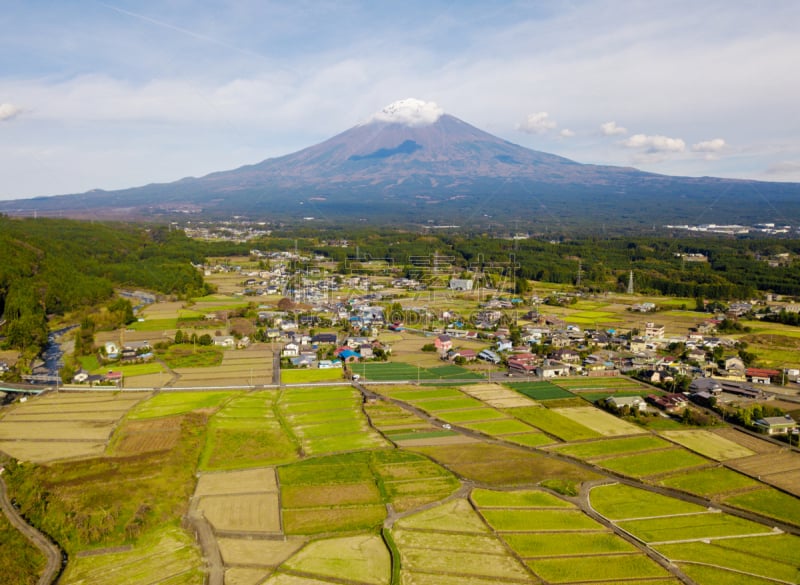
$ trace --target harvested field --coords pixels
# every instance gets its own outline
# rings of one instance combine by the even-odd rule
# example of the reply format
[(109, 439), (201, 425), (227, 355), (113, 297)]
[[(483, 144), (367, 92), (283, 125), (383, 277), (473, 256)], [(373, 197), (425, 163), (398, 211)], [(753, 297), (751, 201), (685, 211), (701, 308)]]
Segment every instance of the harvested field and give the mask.
[(111, 452), (116, 455), (131, 455), (169, 449), (173, 448), (177, 443), (181, 432), (181, 416), (151, 419), (133, 421), (127, 421), (118, 429), (111, 446)]
[(670, 443), (654, 436), (640, 436), (598, 440), (571, 444), (554, 446), (552, 450), (557, 452), (562, 453), (581, 459), (591, 459), (622, 454), (666, 448), (671, 447)]
[(262, 493), (258, 494), (203, 496), (199, 498), (198, 508), (213, 526), (215, 531), (245, 532), (256, 533), (281, 533), (279, 500), (277, 493)]
[(82, 412), (53, 412), (37, 413), (11, 414), (3, 419), (10, 422), (28, 422), (32, 423), (43, 422), (54, 422), (75, 421), (79, 420), (88, 423), (106, 423), (110, 421), (114, 422), (120, 419), (120, 411), (100, 411), (88, 412), (84, 411)]
[(387, 514), (384, 505), (366, 505), (352, 507), (283, 509), (284, 530), (286, 534), (317, 534), (354, 531), (366, 531), (373, 530), (380, 526)]
[(36, 463), (45, 463), (57, 460), (99, 456), (105, 452), (106, 442), (89, 442), (83, 441), (73, 442), (63, 441), (0, 441), (0, 450), (21, 461), (30, 461)]
[(279, 573), (273, 575), (266, 581), (262, 584), (256, 584), (259, 585), (335, 585), (335, 582), (316, 579), (308, 577), (302, 577), (285, 573)]
[(422, 548), (430, 550), (479, 550), (484, 553), (505, 554), (506, 551), (501, 541), (489, 534), (466, 534), (455, 532), (448, 532), (444, 539), (441, 532), (431, 532), (402, 529), (394, 529), (392, 535), (395, 542), (401, 547)]
[(221, 473), (206, 473), (200, 475), (195, 492), (196, 497), (215, 495), (259, 493), (277, 493), (278, 489), (276, 475), (273, 468), (265, 468), (241, 471), (233, 471)]
[(458, 424), (459, 423), (478, 421), (486, 421), (494, 419), (506, 419), (509, 417), (504, 413), (492, 408), (484, 407), (480, 408), (473, 408), (462, 410), (437, 412), (436, 417), (447, 422)]
[(383, 541), (378, 535), (360, 535), (340, 538), (318, 540), (310, 543), (286, 561), (284, 565), (286, 569), (324, 578), (328, 577), (372, 585), (389, 585), (391, 578), (391, 557)]
[(225, 570), (224, 577), (224, 585), (260, 585), (272, 574), (271, 570), (251, 568), (241, 567), (233, 567)]
[(452, 434), (447, 436), (437, 436), (422, 438), (411, 438), (396, 441), (397, 445), (403, 447), (411, 449), (416, 447), (433, 446), (444, 446), (480, 443), (480, 440), (458, 434)]
[(732, 427), (725, 427), (713, 431), (714, 433), (750, 450), (758, 454), (773, 453), (781, 450), (781, 447), (770, 442), (741, 431), (739, 431)]
[(762, 481), (783, 489), (800, 497), (800, 453), (782, 451), (777, 453), (758, 455), (742, 459), (726, 461), (726, 465)]
[(786, 451), (766, 455), (760, 455), (727, 462), (728, 465), (732, 467), (754, 476), (766, 476), (794, 471), (800, 469), (800, 454)]
[(710, 431), (702, 430), (682, 430), (680, 431), (661, 431), (662, 436), (702, 455), (717, 461), (722, 461), (750, 456), (756, 453), (737, 443)]
[(401, 579), (400, 581), (402, 585), (495, 585), (509, 583), (520, 583), (520, 581), (509, 581), (497, 578), (484, 578), (476, 576), (461, 574), (439, 574), (419, 572), (415, 573), (409, 571), (401, 570)]
[(68, 441), (82, 440), (98, 442), (105, 442), (109, 437), (114, 425), (98, 422), (97, 423), (81, 420), (77, 420), (73, 422), (54, 422), (32, 423), (28, 421), (15, 422), (4, 418), (0, 424), (0, 440), (63, 440)]
[(450, 470), (461, 476), (491, 485), (507, 485), (536, 484), (550, 480), (557, 480), (569, 483), (576, 483), (599, 478), (596, 474), (566, 462), (555, 460), (537, 453), (510, 447), (479, 442), (465, 445), (449, 445), (425, 447), (415, 446), (413, 450), (427, 455)]
[(455, 499), (427, 510), (410, 515), (396, 521), (393, 527), (411, 530), (438, 530), (444, 532), (486, 534), (490, 533), (488, 528), (465, 499)]
[(261, 566), (271, 568), (276, 568), (304, 545), (305, 539), (275, 540), (259, 539), (225, 538), (216, 539), (226, 566)]
[[(520, 582), (530, 582), (530, 575), (518, 561), (501, 547), (466, 500), (456, 499), (425, 511), (410, 515), (395, 522), (392, 533), (397, 535), (395, 542), (400, 553), (403, 570), (403, 583), (437, 583), (436, 579), (447, 577), (458, 577), (458, 583), (470, 583), (488, 580), (493, 583)], [(439, 535), (438, 543), (430, 547), (432, 534), (428, 530), (435, 530)]]
[(508, 408), (530, 406), (535, 406), (536, 402), (526, 396), (522, 396), (516, 392), (495, 384), (476, 384), (461, 387), (460, 389), (465, 393), (481, 401), (494, 408)]
[(604, 436), (619, 436), (637, 434), (641, 434), (645, 432), (642, 428), (616, 417), (609, 413), (592, 406), (586, 406), (586, 407), (553, 409), (554, 411)]
[(340, 506), (371, 504), (382, 503), (381, 495), (375, 483), (345, 484), (340, 484), (333, 486), (284, 486), (281, 491), (283, 507), (288, 508)]

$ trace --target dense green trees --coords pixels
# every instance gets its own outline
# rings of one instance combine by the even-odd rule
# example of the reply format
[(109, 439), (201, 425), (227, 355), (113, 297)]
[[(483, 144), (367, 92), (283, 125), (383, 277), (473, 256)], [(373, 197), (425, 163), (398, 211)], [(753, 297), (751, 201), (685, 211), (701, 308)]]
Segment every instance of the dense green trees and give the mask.
[[(207, 292), (201, 273), (191, 265), (202, 260), (210, 245), (188, 239), (181, 231), (170, 231), (165, 227), (147, 228), (143, 226), (123, 224), (104, 224), (52, 219), (16, 219), (0, 216), (0, 313), (4, 322), (4, 345), (23, 351), (23, 362), (37, 354), (46, 341), (48, 316), (59, 315), (86, 307), (95, 307), (113, 297), (115, 287), (136, 287), (174, 295), (202, 294)], [(122, 299), (114, 302), (108, 307), (112, 319), (121, 324), (133, 321), (133, 312), (129, 301)]]

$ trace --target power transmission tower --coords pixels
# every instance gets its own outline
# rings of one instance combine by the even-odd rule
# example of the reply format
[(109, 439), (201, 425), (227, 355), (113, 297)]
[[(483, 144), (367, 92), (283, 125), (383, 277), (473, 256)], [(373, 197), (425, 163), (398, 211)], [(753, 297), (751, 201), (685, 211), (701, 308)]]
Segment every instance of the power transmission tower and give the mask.
[(627, 291), (628, 294), (633, 295), (634, 293), (634, 281), (633, 272), (634, 271), (630, 270), (629, 277), (629, 279)]

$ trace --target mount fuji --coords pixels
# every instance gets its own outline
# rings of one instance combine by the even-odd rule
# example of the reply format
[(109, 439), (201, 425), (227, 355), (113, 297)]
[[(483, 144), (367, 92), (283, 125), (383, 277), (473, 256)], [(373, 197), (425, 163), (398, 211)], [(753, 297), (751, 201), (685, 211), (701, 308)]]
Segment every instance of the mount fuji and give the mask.
[(323, 142), (288, 155), (200, 177), (115, 191), (96, 190), (85, 193), (0, 202), (0, 213), (143, 219), (192, 212), (209, 218), (242, 215), (255, 219), (292, 219), (308, 217), (338, 221), (359, 219), (373, 222), (475, 224), (513, 219), (531, 224), (555, 222), (562, 225), (598, 221), (610, 224), (715, 223), (751, 223), (762, 222), (800, 223), (800, 184), (666, 176), (623, 167), (582, 164), (559, 156), (525, 148), (492, 135), (442, 111), (434, 104), (411, 99), (393, 103), (364, 122)]

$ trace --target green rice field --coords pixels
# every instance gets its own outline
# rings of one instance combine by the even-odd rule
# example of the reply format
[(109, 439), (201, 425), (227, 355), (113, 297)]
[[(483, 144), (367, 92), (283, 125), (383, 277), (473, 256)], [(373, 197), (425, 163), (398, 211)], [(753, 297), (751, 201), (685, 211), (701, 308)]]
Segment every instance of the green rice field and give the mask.
[(595, 487), (591, 490), (590, 498), (592, 507), (602, 515), (612, 520), (619, 520), (660, 516), (667, 514), (684, 514), (705, 512), (706, 508), (698, 505), (655, 493), (650, 491), (622, 484), (612, 484)]
[(422, 367), (400, 362), (378, 363), (365, 362), (350, 365), (349, 367), (352, 373), (360, 375), (363, 380), (368, 381), (418, 380), (427, 381), (455, 379), (476, 380), (484, 379), (481, 375), (461, 367), (452, 365), (433, 367)]
[(508, 412), (517, 418), (537, 428), (562, 440), (567, 441), (596, 438), (602, 435), (560, 414), (548, 409), (539, 407), (520, 407), (508, 409)]
[[(705, 543), (699, 542), (655, 546), (657, 551), (678, 564), (689, 562), (713, 565), (742, 572), (742, 579), (747, 574), (794, 583), (800, 581), (800, 570), (796, 562), (796, 548), (794, 561), (785, 562), (774, 558), (767, 550), (759, 554), (753, 554), (749, 549), (739, 550), (725, 546), (729, 540), (717, 540)], [(734, 540), (747, 542), (760, 540), (767, 545), (775, 537), (770, 536)], [(795, 546), (800, 545), (800, 539), (795, 538)]]
[(241, 394), (236, 392), (187, 392), (177, 391), (175, 392), (162, 392), (139, 404), (129, 415), (129, 419), (142, 419), (175, 415), (202, 409), (218, 409), (228, 398)]
[(668, 450), (628, 455), (619, 457), (603, 459), (599, 464), (615, 472), (634, 477), (643, 477), (701, 466), (705, 464), (710, 464), (708, 460), (683, 449), (672, 449)]
[(540, 559), (526, 561), (534, 573), (549, 583), (562, 583), (596, 581), (604, 581), (612, 583), (623, 583), (630, 579), (646, 579), (671, 576), (666, 570), (643, 554), (632, 554), (628, 555), (615, 555), (612, 560), (606, 560), (599, 556), (593, 557), (583, 557), (560, 559)]
[(299, 368), (297, 369), (281, 369), (281, 383), (286, 384), (295, 384), (319, 382), (325, 382), (341, 380), (343, 376), (343, 371), (339, 368)]
[(549, 382), (521, 382), (519, 383), (504, 383), (503, 385), (508, 387), (528, 397), (538, 401), (543, 401), (555, 399), (574, 397), (572, 393)]
[(601, 526), (578, 509), (554, 510), (528, 509), (503, 509), (488, 508), (481, 509), (481, 513), (492, 528), (500, 532), (507, 531), (527, 531), (534, 527), (538, 531), (601, 530)]
[(772, 488), (746, 492), (741, 494), (729, 496), (723, 500), (726, 504), (751, 511), (795, 525), (800, 527), (800, 502), (797, 498)]
[(715, 467), (670, 476), (660, 479), (658, 483), (664, 486), (702, 496), (710, 496), (747, 488), (756, 487), (762, 484), (747, 476), (723, 467)]
[(721, 513), (702, 513), (693, 515), (679, 516), (671, 516), (641, 520), (634, 520), (618, 522), (620, 527), (646, 542), (651, 543), (661, 543), (694, 539), (712, 539), (716, 537), (752, 535), (770, 533), (772, 528), (737, 517)]
[(477, 488), (472, 491), (471, 498), (476, 505), (481, 508), (523, 508), (527, 507), (534, 508), (574, 508), (574, 505), (550, 493), (539, 490), (528, 490), (500, 491)]
[(608, 456), (667, 448), (672, 445), (656, 436), (647, 435), (639, 436), (607, 439), (589, 442), (556, 446), (552, 450), (581, 459), (590, 459)]

